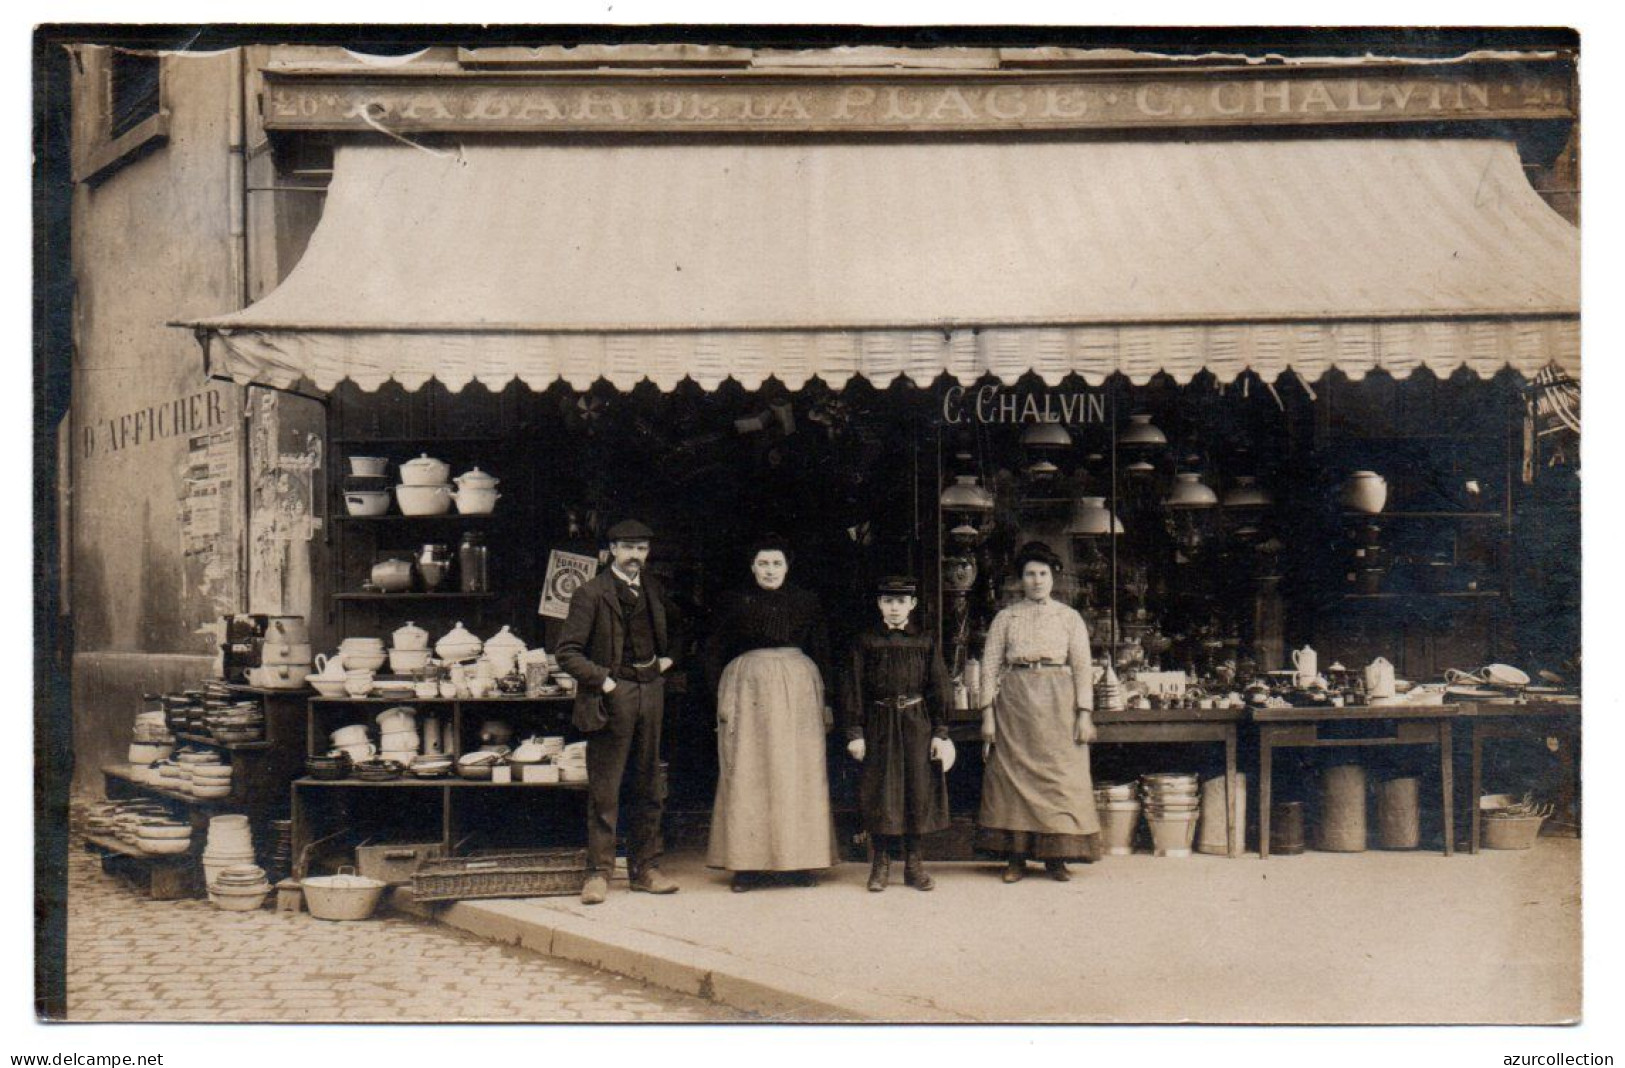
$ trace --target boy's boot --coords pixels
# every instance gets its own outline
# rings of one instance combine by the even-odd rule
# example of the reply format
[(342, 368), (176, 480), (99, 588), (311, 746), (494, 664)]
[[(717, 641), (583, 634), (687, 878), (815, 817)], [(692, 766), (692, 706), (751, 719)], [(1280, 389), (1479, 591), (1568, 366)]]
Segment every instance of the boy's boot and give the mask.
[(934, 879), (924, 870), (922, 854), (918, 837), (910, 835), (904, 838), (905, 858), (905, 884), (921, 891), (931, 891), (934, 887)]
[(889, 882), (890, 864), (889, 850), (886, 842), (877, 836), (871, 835), (869, 844), (870, 870), (866, 889), (872, 892), (880, 892), (885, 890)]

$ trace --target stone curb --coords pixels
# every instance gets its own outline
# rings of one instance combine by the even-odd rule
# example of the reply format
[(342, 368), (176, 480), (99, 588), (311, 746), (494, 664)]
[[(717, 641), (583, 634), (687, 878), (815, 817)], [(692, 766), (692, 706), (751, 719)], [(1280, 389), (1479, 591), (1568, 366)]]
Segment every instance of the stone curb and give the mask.
[(408, 893), (396, 892), (391, 901), (397, 908), (433, 919), (475, 936), (598, 968), (671, 990), (699, 997), (764, 1017), (764, 1022), (824, 1023), (869, 1021), (939, 1023), (972, 1022), (965, 1017), (930, 1006), (836, 984), (820, 978), (651, 933), (617, 927), (613, 923), (553, 911), (531, 900), (464, 901), (441, 907), (413, 904)]

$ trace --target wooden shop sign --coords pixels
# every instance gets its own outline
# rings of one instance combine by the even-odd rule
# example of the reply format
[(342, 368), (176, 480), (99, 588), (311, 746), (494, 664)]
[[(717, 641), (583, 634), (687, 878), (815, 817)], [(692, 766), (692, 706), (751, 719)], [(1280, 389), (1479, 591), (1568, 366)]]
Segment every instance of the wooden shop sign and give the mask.
[(262, 108), (268, 130), (431, 132), (558, 132), (925, 131), (1085, 129), (1570, 118), (1574, 115), (1571, 83), (1560, 64), (1503, 63), (1400, 73), (1393, 67), (1307, 75), (1301, 68), (1264, 74), (1228, 69), (1166, 73), (961, 73), (954, 75), (845, 75), (838, 78), (749, 73), (715, 76), (366, 73), (343, 71), (267, 71)]
[(994, 424), (1058, 423), (1072, 425), (1108, 422), (1108, 407), (1106, 393), (1089, 391), (1061, 391), (1015, 392), (996, 384), (985, 384), (969, 390), (961, 386), (951, 386), (944, 391), (941, 414), (945, 424), (954, 425), (967, 423)]

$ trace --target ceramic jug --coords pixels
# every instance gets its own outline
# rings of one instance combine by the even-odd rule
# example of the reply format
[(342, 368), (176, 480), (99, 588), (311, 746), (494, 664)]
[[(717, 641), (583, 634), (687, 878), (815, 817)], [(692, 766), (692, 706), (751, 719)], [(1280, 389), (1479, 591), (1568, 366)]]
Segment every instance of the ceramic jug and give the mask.
[(1395, 694), (1395, 679), (1394, 668), (1386, 659), (1378, 657), (1367, 666), (1364, 673), (1365, 688), (1368, 698), (1392, 698)]
[(1312, 648), (1307, 645), (1301, 649), (1293, 650), (1291, 658), (1297, 673), (1296, 682), (1301, 687), (1307, 687), (1313, 684), (1318, 674), (1318, 655)]

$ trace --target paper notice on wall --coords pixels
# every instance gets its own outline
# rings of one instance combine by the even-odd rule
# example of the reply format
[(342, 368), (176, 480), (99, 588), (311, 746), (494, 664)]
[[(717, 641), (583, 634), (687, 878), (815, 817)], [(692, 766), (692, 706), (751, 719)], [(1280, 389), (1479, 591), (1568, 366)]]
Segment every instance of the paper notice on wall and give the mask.
[(538, 613), (545, 617), (561, 619), (567, 617), (570, 600), (576, 589), (596, 574), (598, 562), (596, 557), (556, 550), (550, 551), (545, 582)]

